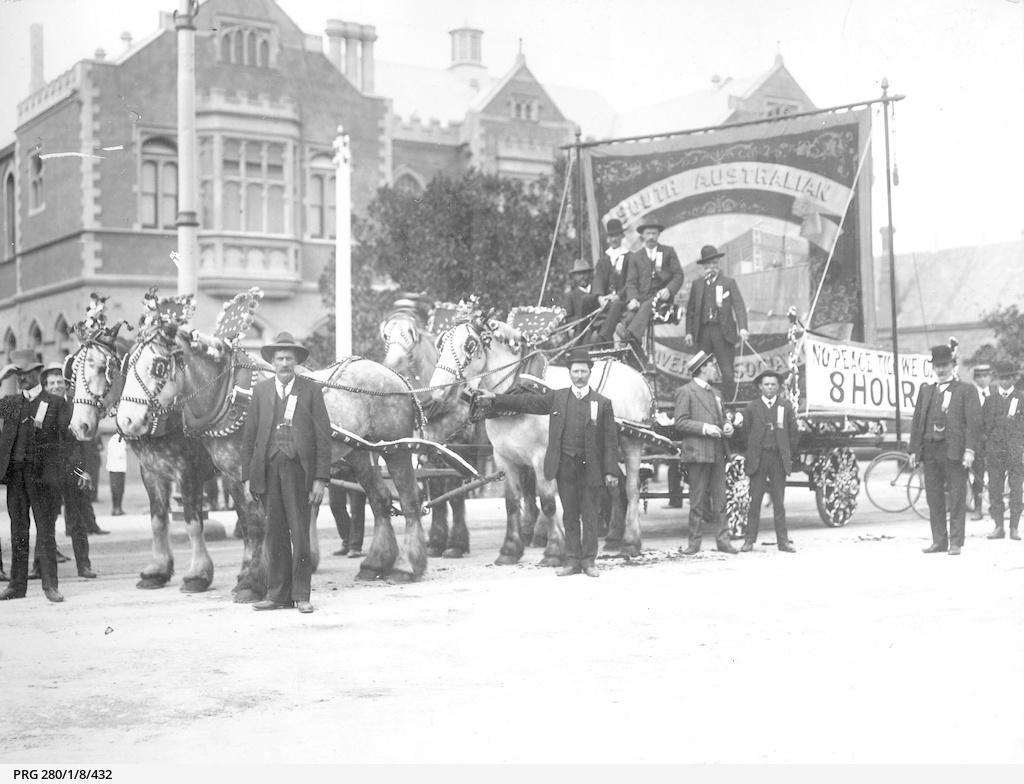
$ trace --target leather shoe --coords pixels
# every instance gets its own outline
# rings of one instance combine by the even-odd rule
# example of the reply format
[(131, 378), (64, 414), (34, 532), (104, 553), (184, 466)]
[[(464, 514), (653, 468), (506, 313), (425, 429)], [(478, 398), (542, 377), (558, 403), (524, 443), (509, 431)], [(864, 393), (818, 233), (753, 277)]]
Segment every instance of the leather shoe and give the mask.
[(923, 549), (922, 552), (926, 554), (929, 554), (942, 552), (946, 552), (948, 548), (944, 546), (932, 543), (929, 547)]
[(740, 552), (752, 552), (754, 544), (751, 542), (744, 542), (740, 549)]
[(252, 606), (255, 611), (262, 611), (284, 609), (289, 609), (293, 607), (293, 602), (283, 603), (279, 603), (272, 600), (265, 599), (254, 603)]
[(361, 549), (352, 549), (348, 551), (347, 557), (352, 558), (359, 558), (363, 557), (363, 553)]
[(956, 545), (951, 545), (948, 550), (948, 554), (952, 556), (953, 555), (961, 555), (961, 547)]
[(36, 580), (41, 579), (41, 572), (37, 569), (35, 569), (29, 574), (27, 579), (32, 580)]
[(582, 568), (582, 573), (589, 577), (598, 578), (600, 574), (595, 565), (587, 565)]
[(110, 533), (108, 530), (101, 529), (97, 527), (97, 528), (88, 532), (89, 535), (106, 535)]
[(56, 559), (57, 563), (64, 563), (70, 560), (67, 556), (62, 553), (58, 549), (56, 552)]
[(111, 516), (122, 516), (126, 513), (119, 507), (114, 509), (113, 509), (111, 513)]
[(56, 588), (48, 588), (44, 590), (44, 595), (50, 602), (59, 603), (65, 601), (63, 596)]
[(573, 565), (567, 565), (560, 568), (556, 571), (556, 576), (561, 577), (579, 574), (581, 570), (579, 566)]
[(726, 539), (716, 541), (717, 550), (729, 554), (737, 554), (739, 551)]
[(1009, 536), (1013, 540), (1020, 540), (1021, 538), (1019, 534), (1017, 529), (1011, 528)]
[(1000, 539), (1005, 538), (1005, 529), (1001, 525), (997, 525), (992, 532), (987, 535), (986, 538), (992, 540)]
[(7, 574), (1, 569), (0, 570), (0, 582), (9, 582), (9, 578)]
[(94, 579), (98, 576), (91, 568), (86, 567), (78, 570), (78, 575), (83, 578), (90, 579)]
[(778, 545), (778, 549), (783, 552), (792, 553), (796, 552), (795, 548), (791, 542), (785, 541), (787, 542), (780, 542)]
[(0, 594), (0, 600), (7, 600), (25, 598), (25, 593), (18, 593), (13, 587), (6, 587)]
[(314, 608), (312, 604), (308, 601), (300, 601), (302, 600), (296, 602), (295, 606), (298, 612), (307, 614), (314, 612)]
[(688, 546), (683, 552), (684, 555), (695, 555), (700, 551), (701, 547), (701, 541), (691, 541)]
[(345, 556), (349, 554), (350, 550), (349, 546), (347, 544), (343, 544), (341, 548), (333, 552), (333, 555), (338, 556)]

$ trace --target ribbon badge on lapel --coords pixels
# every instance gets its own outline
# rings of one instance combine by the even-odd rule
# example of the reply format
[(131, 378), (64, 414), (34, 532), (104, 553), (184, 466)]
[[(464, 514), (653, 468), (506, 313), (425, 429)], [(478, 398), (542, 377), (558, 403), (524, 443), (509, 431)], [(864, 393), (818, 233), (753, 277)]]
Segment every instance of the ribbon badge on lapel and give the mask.
[(1010, 418), (1014, 417), (1017, 411), (1018, 403), (1018, 399), (1014, 396), (1011, 401), (1007, 415), (1009, 419)]
[(591, 421), (596, 424), (597, 420), (598, 410), (598, 401), (592, 400), (590, 403), (590, 409)]
[(43, 424), (48, 408), (48, 402), (45, 400), (41, 400), (38, 406), (34, 419), (34, 426), (38, 429), (42, 428)]

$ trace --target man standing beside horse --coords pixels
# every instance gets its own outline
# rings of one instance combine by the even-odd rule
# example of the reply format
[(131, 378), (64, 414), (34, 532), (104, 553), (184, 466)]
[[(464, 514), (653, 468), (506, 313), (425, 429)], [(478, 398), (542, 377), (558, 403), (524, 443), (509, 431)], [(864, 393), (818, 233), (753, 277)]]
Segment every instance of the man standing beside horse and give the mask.
[(252, 495), (263, 502), (267, 515), (265, 544), (268, 560), (268, 584), (266, 598), (252, 605), (255, 610), (269, 610), (295, 607), (302, 613), (314, 612), (310, 599), (312, 566), (309, 533), (312, 509), (320, 504), (330, 478), (331, 448), (330, 439), (331, 427), (321, 388), (313, 382), (295, 375), (295, 366), (308, 358), (309, 352), (286, 332), (277, 334), (274, 342), (262, 347), (260, 355), (274, 366), (275, 377), (255, 384), (250, 410), (245, 423), (242, 456), (243, 476)]
[(576, 349), (570, 354), (569, 366), (571, 387), (540, 393), (496, 394), (480, 389), (479, 398), (486, 409), (550, 416), (548, 444), (544, 462), (544, 478), (556, 481), (563, 512), (566, 546), (566, 564), (557, 572), (559, 577), (582, 573), (592, 577), (599, 577), (595, 562), (597, 552), (601, 487), (615, 488), (618, 484), (618, 435), (611, 401), (589, 386), (593, 363), (585, 349)]

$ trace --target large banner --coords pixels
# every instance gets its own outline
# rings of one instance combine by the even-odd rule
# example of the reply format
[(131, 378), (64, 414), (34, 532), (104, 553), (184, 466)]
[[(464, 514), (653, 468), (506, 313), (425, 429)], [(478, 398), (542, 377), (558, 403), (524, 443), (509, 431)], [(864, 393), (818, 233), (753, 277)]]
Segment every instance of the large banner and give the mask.
[[(631, 249), (641, 245), (635, 229), (643, 219), (654, 219), (666, 227), (659, 241), (676, 249), (687, 278), (675, 301), (685, 307), (692, 281), (702, 279), (702, 270), (696, 263), (702, 246), (712, 244), (725, 254), (721, 262), (722, 272), (736, 279), (749, 313), (752, 349), (742, 348), (736, 366), (738, 382), (752, 378), (754, 354), (779, 354), (786, 339), (790, 306), (818, 333), (844, 340), (874, 343), (875, 333), (870, 225), (870, 113), (866, 110), (839, 114), (826, 114), (645, 141), (611, 142), (582, 149), (594, 259), (603, 252), (604, 226), (611, 217), (623, 221)], [(684, 345), (685, 327), (657, 325), (655, 360), (661, 373), (676, 381), (693, 349)], [(833, 257), (818, 293), (830, 252)]]
[[(894, 418), (897, 398), (894, 357), (891, 351), (847, 344), (806, 336), (804, 340), (803, 356), (806, 391), (801, 407), (810, 411), (845, 413), (881, 418)], [(933, 378), (930, 354), (901, 354), (899, 358), (900, 378), (899, 400), (902, 418), (911, 417), (921, 385)]]

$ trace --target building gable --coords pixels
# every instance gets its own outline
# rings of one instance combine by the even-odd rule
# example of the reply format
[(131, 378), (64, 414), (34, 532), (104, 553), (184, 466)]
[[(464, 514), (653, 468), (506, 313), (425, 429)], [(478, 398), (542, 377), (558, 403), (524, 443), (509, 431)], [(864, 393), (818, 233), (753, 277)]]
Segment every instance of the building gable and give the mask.
[(520, 55), (512, 69), (475, 102), (473, 109), (483, 115), (496, 116), (529, 122), (562, 123), (568, 122), (558, 106), (525, 64), (525, 59)]

